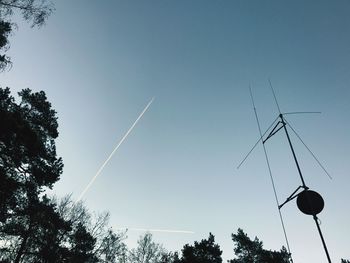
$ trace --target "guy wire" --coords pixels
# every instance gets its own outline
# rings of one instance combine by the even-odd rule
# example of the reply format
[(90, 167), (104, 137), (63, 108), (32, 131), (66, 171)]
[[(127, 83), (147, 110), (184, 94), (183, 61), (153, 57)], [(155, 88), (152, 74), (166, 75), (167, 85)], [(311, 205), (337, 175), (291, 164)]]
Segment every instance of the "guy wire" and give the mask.
[(331, 180), (333, 180), (332, 176), (331, 176), (321, 163), (311, 150), (302, 139), (299, 134), (298, 134), (287, 120), (284, 121), (287, 123), (287, 124), (291, 129), (294, 133), (304, 146), (309, 152), (318, 164), (323, 170), (329, 178)]
[[(263, 142), (262, 143), (262, 144), (266, 161), (268, 168), (271, 181), (275, 198), (278, 210), (281, 223), (285, 238), (288, 251), (291, 257), (291, 262), (293, 263), (293, 260), (291, 254), (289, 243), (286, 231), (282, 214), (279, 208), (279, 202), (277, 194), (275, 185), (274, 180), (271, 169), (270, 164), (267, 153), (266, 148)], [(254, 110), (255, 116), (257, 123), (261, 139), (263, 137), (262, 133), (259, 120), (256, 109), (253, 96), (252, 93), (251, 87), (248, 89), (250, 90), (250, 94)]]

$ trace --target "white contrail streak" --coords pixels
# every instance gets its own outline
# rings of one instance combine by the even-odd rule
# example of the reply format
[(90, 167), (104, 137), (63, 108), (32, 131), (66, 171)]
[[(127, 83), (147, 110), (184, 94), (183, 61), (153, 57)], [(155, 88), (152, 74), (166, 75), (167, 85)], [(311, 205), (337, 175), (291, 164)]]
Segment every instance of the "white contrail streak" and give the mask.
[(176, 230), (160, 229), (155, 229), (139, 228), (122, 228), (125, 229), (132, 231), (150, 232), (155, 232), (172, 233), (176, 233), (189, 234), (193, 234), (196, 233), (192, 231), (180, 230)]
[(78, 198), (77, 201), (80, 201), (85, 194), (94, 182), (109, 161), (112, 157), (116, 151), (127, 137), (147, 110), (150, 106), (154, 100), (154, 97), (153, 97), (143, 110), (135, 121), (132, 125), (119, 142), (106, 160), (102, 165), (86, 187), (82, 192)]

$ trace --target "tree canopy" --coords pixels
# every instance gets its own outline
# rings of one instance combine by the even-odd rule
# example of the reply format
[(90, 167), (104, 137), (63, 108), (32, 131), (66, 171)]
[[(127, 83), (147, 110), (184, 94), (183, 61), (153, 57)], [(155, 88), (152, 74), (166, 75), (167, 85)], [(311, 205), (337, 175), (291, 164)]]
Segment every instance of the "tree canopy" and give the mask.
[(45, 24), (47, 18), (51, 15), (54, 10), (54, 6), (52, 2), (47, 0), (0, 0), (0, 51), (4, 53), (0, 55), (0, 72), (7, 68), (11, 65), (11, 59), (5, 54), (10, 46), (9, 37), (15, 26), (15, 24), (12, 20), (12, 16), (17, 12), (21, 13), (23, 18), (30, 23), (32, 27), (38, 26), (39, 27)]
[(219, 245), (215, 243), (215, 237), (210, 232), (208, 239), (204, 239), (199, 242), (195, 241), (193, 245), (186, 244), (183, 248), (182, 251), (182, 257), (176, 262), (181, 263), (221, 263), (222, 261), (222, 257), (221, 259), (222, 252)]
[(241, 229), (238, 229), (237, 234), (232, 234), (232, 239), (235, 245), (234, 250), (236, 258), (228, 261), (230, 263), (290, 263), (290, 256), (285, 247), (284, 247), (279, 251), (275, 251), (267, 250), (263, 249), (263, 243), (256, 236), (254, 240), (250, 239), (246, 233)]
[(148, 232), (147, 232), (139, 238), (136, 248), (130, 250), (128, 258), (128, 262), (133, 263), (163, 263), (172, 262), (171, 255), (164, 249), (162, 245), (157, 243), (153, 241), (152, 234)]
[(44, 24), (47, 19), (51, 14), (54, 10), (54, 6), (52, 2), (47, 0), (0, 0), (0, 15), (1, 19), (9, 19), (14, 14), (16, 10), (20, 12), (25, 20), (31, 23), (32, 27), (36, 26), (40, 26)]
[(108, 225), (109, 213), (101, 213), (94, 219), (82, 204), (73, 202), (69, 196), (60, 200), (49, 198), (44, 191), (53, 187), (54, 183), (59, 180), (63, 167), (62, 159), (57, 157), (55, 143), (58, 133), (58, 126), (56, 113), (52, 108), (44, 92), (33, 92), (29, 89), (25, 89), (19, 92), (20, 102), (16, 103), (8, 88), (0, 89), (0, 161), (0, 262), (82, 262), (116, 262), (123, 248), (124, 233), (115, 233)]
[[(0, 20), (0, 50), (5, 51), (9, 48), (9, 41), (8, 39), (10, 34), (12, 30), (12, 27), (10, 22), (5, 22), (7, 21)], [(6, 68), (11, 62), (9, 57), (4, 54), (0, 55), (0, 70), (2, 70)]]

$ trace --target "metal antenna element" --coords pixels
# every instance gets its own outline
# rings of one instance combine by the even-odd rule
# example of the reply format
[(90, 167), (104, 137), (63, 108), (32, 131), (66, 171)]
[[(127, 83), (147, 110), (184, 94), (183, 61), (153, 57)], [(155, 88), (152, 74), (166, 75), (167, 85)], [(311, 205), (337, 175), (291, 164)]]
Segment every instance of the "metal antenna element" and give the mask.
[[(283, 218), (281, 211), (279, 207), (279, 202), (275, 185), (274, 180), (272, 173), (271, 168), (266, 149), (264, 142), (261, 140), (258, 141), (262, 141), (262, 144), (268, 169), (269, 171), (270, 178), (273, 189), (274, 194), (276, 203), (278, 210), (279, 215), (283, 231), (289, 254), (292, 255), (291, 254), (289, 243), (287, 235)], [(250, 86), (249, 89), (252, 103), (254, 110), (256, 120), (259, 131), (260, 137), (261, 139), (263, 136), (257, 112), (255, 105), (253, 96), (252, 91)], [(291, 255), (291, 263), (292, 262), (293, 263), (293, 260)]]
[[(309, 190), (305, 183), (296, 155), (292, 144), (290, 138), (286, 125), (287, 125), (285, 120), (283, 116), (283, 114), (279, 114), (280, 119), (286, 135), (290, 148), (292, 152), (295, 163), (297, 167), (300, 178), (302, 182), (302, 188), (304, 188), (304, 190), (300, 193), (296, 194), (297, 192), (301, 187), (300, 187), (295, 191), (293, 193), (290, 197), (288, 197), (287, 201), (283, 203), (284, 204), (279, 207), (280, 208), (285, 204), (295, 198), (298, 197), (297, 202), (298, 204), (299, 197), (302, 196), (302, 198), (300, 198), (302, 204), (304, 202), (312, 211), (314, 208), (315, 203), (320, 202), (319, 200), (315, 201), (313, 198), (312, 194), (308, 194), (311, 192), (315, 193), (319, 196), (322, 201), (321, 201), (323, 204), (323, 200), (321, 196), (317, 193), (313, 191)], [(331, 263), (331, 261), (327, 247), (322, 233), (317, 215), (316, 211), (315, 213), (311, 213), (315, 222), (318, 231), (325, 251), (328, 262)], [(305, 212), (301, 210), (302, 205), (300, 206), (298, 205), (299, 209), (303, 212), (305, 213)], [(323, 205), (322, 204), (322, 208), (321, 211), (323, 209)]]
[(276, 95), (271, 82), (270, 78), (268, 79), (269, 81), (270, 87), (272, 91), (275, 102), (278, 109), (278, 111), (281, 115), (281, 111), (277, 100)]
[[(269, 78), (269, 83), (279, 114), (278, 116), (266, 131), (262, 133), (260, 124), (251, 88), (249, 87), (250, 94), (259, 131), (260, 137), (258, 141), (244, 158), (237, 168), (239, 168), (255, 148), (260, 141), (262, 143), (265, 157), (277, 205), (281, 222), (289, 253), (290, 253), (289, 243), (288, 240), (281, 211), (282, 207), (289, 202), (296, 199), (299, 210), (305, 214), (313, 216), (325, 252), (327, 257), (328, 263), (332, 263), (328, 251), (320, 226), (320, 222), (317, 214), (323, 210), (324, 204), (322, 196), (316, 192), (309, 189), (305, 182), (288, 130), (287, 126), (291, 129), (305, 147), (328, 176), (331, 180), (332, 178), (324, 167), (294, 129), (287, 121), (283, 115), (294, 114), (319, 113), (321, 112), (290, 112), (282, 113), (279, 105), (277, 99), (275, 92)], [(281, 130), (284, 130), (298, 173), (301, 181), (301, 185), (297, 187), (291, 195), (281, 205), (279, 202), (269, 160), (266, 149), (265, 144), (271, 137)]]
[[(269, 83), (274, 97), (277, 108), (278, 108), (281, 127), (278, 128), (278, 123), (273, 129), (268, 137), (264, 142), (271, 137), (276, 133), (282, 128), (284, 129), (296, 166), (303, 186), (299, 186), (287, 199), (283, 204), (278, 207), (281, 209), (283, 205), (297, 197), (298, 208), (304, 213), (312, 215), (317, 227), (327, 258), (328, 262), (331, 263), (331, 261), (325, 241), (322, 233), (317, 215), (323, 208), (324, 202), (321, 196), (317, 193), (311, 190), (306, 186), (305, 181), (302, 174), (301, 169), (296, 156), (287, 128), (287, 123), (281, 111), (273, 87), (269, 78)], [(308, 150), (309, 150), (305, 143), (301, 139), (299, 135), (294, 131), (294, 132)], [(323, 167), (318, 161), (314, 155), (310, 150), (310, 152), (321, 166)], [(317, 213), (315, 207), (319, 206), (320, 209)], [(298, 192), (301, 188), (305, 189), (299, 193)], [(289, 126), (293, 131), (293, 129), (289, 124)], [(296, 113), (288, 113), (291, 114), (298, 114)], [(305, 211), (305, 206), (307, 208)], [(311, 211), (307, 210), (311, 209)]]
[(321, 112), (288, 112), (284, 113), (281, 114), (285, 115), (298, 114), (321, 114)]
[(237, 169), (239, 169), (249, 156), (256, 147), (261, 140), (263, 140), (263, 136), (267, 135), (266, 134), (276, 122), (278, 118), (279, 117), (277, 117), (266, 130), (259, 139), (250, 150), (239, 164), (237, 167)]
[(304, 189), (308, 189), (308, 188), (305, 183), (301, 170), (300, 166), (298, 161), (292, 144), (291, 141), (288, 131), (286, 127), (286, 123), (284, 118), (282, 114), (279, 115), (281, 122), (285, 132), (289, 145), (292, 152), (295, 163), (296, 164), (299, 175), (302, 182), (302, 185)]
[(291, 129), (294, 133), (304, 146), (309, 152), (318, 164), (321, 167), (328, 177), (328, 178), (332, 180), (333, 179), (332, 177), (321, 163), (315, 155), (311, 150), (305, 143), (299, 135), (287, 120), (285, 120), (287, 124)]

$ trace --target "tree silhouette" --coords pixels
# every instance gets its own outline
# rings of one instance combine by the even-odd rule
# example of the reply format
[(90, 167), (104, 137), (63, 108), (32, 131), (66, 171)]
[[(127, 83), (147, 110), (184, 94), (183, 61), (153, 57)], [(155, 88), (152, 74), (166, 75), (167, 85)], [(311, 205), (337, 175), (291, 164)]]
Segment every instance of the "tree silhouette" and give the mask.
[(152, 234), (149, 232), (139, 238), (138, 243), (137, 241), (138, 245), (136, 248), (130, 250), (128, 260), (128, 262), (133, 263), (165, 263), (170, 261), (171, 257), (160, 244), (156, 243), (152, 240)]
[[(5, 51), (9, 48), (9, 43), (8, 38), (12, 30), (12, 27), (10, 22), (7, 22), (0, 20), (0, 50)], [(4, 54), (2, 56), (0, 53), (0, 71), (4, 70), (11, 62), (10, 63), (10, 58)]]
[[(43, 25), (54, 10), (54, 7), (51, 1), (43, 0), (0, 0), (0, 51), (5, 52), (9, 49), (9, 41), (8, 39), (15, 25), (11, 19), (16, 9), (21, 13), (23, 18), (30, 23), (32, 27), (38, 26), (39, 27)], [(3, 71), (11, 65), (11, 61), (9, 57), (5, 54), (0, 54), (0, 71)]]
[(222, 261), (222, 257), (221, 259), (222, 252), (219, 245), (215, 244), (215, 240), (214, 236), (210, 232), (208, 239), (204, 239), (199, 242), (195, 241), (193, 246), (187, 244), (183, 247), (182, 251), (182, 255), (181, 259), (175, 261), (175, 262), (182, 263), (221, 263)]
[(62, 199), (50, 198), (44, 194), (45, 190), (52, 187), (59, 180), (63, 166), (62, 160), (56, 156), (55, 140), (58, 135), (58, 127), (56, 113), (51, 107), (44, 92), (33, 93), (29, 88), (19, 92), (20, 102), (16, 103), (8, 88), (4, 89), (0, 88), (0, 230), (0, 262), (75, 262), (117, 262), (126, 252), (126, 247), (123, 241), (126, 233), (117, 233), (108, 227), (109, 213), (91, 215), (81, 202), (75, 204), (69, 196)]
[(58, 179), (62, 171), (63, 166), (61, 158), (57, 158), (54, 139), (58, 136), (56, 112), (51, 109), (51, 104), (47, 101), (45, 93), (41, 92), (37, 93), (33, 93), (28, 88), (18, 93), (22, 100), (17, 106), (8, 88), (4, 89), (0, 89), (0, 119), (2, 124), (0, 128), (0, 170), (1, 174), (0, 195), (1, 200), (0, 207), (0, 222), (4, 222), (15, 215), (21, 216), (31, 203), (37, 200), (39, 194), (43, 192), (46, 188), (51, 188)]
[(88, 263), (98, 262), (98, 260), (94, 254), (93, 251), (96, 241), (83, 225), (82, 223), (79, 223), (70, 238), (73, 245), (73, 246), (70, 252), (69, 262), (76, 263), (81, 263), (90, 262)]
[[(106, 212), (95, 215), (92, 215), (83, 204), (81, 201), (77, 203), (72, 200), (70, 194), (59, 200), (55, 200), (58, 208), (58, 212), (63, 219), (70, 224), (71, 230), (63, 233), (59, 236), (60, 241), (63, 245), (67, 239), (70, 240), (70, 243), (73, 247), (75, 242), (80, 239), (72, 239), (71, 237), (74, 233), (82, 231), (83, 228), (86, 233), (85, 237), (92, 240), (87, 240), (81, 244), (90, 245), (94, 239), (94, 244), (91, 250), (89, 246), (84, 249), (85, 253), (84, 257), (88, 257), (91, 252), (94, 257), (88, 260), (97, 260), (97, 262), (101, 262), (116, 263), (126, 256), (126, 246), (123, 242), (125, 238), (125, 232), (114, 232), (108, 225), (110, 215)], [(74, 253), (70, 253), (71, 258)], [(75, 251), (79, 253), (79, 250)], [(82, 255), (78, 256), (82, 258)]]
[(45, 1), (39, 0), (0, 0), (0, 19), (9, 19), (10, 16), (12, 16), (15, 10), (19, 10), (21, 13), (24, 19), (31, 23), (32, 27), (36, 26), (40, 26), (44, 24), (46, 20), (54, 10), (54, 7), (51, 1), (43, 0)]
[(275, 251), (267, 250), (263, 249), (263, 244), (256, 236), (254, 240), (250, 239), (247, 235), (242, 229), (238, 229), (237, 234), (232, 234), (232, 239), (235, 245), (234, 251), (237, 258), (227, 261), (230, 263), (290, 263), (290, 255), (284, 247), (279, 251)]
[(49, 204), (47, 197), (41, 195), (44, 190), (51, 187), (58, 180), (63, 168), (62, 160), (56, 156), (56, 151), (54, 139), (58, 136), (56, 112), (51, 109), (51, 105), (47, 100), (44, 92), (33, 93), (28, 88), (18, 93), (22, 101), (17, 105), (8, 88), (0, 90), (0, 120), (2, 124), (0, 128), (0, 199), (0, 234), (2, 238), (6, 239), (12, 248), (17, 247), (17, 251), (7, 251), (14, 255), (14, 262), (20, 262), (22, 256), (32, 250), (28, 243), (34, 244), (37, 239), (34, 235), (43, 232), (38, 230), (42, 227), (40, 217), (47, 213), (43, 218), (50, 215), (50, 219), (56, 217), (54, 207)]

